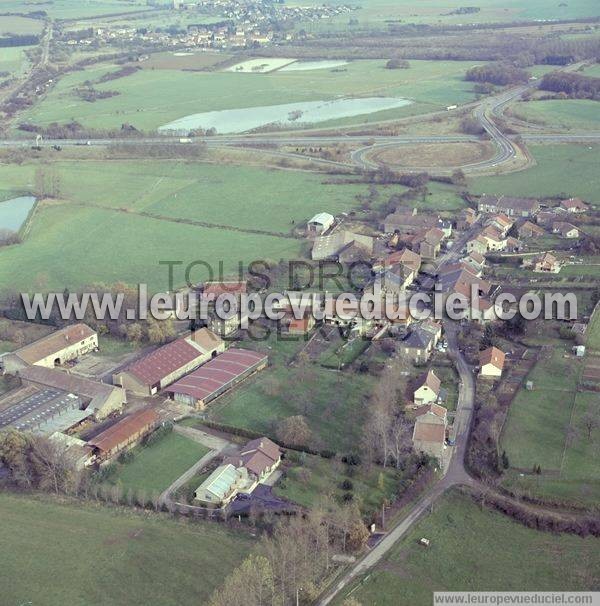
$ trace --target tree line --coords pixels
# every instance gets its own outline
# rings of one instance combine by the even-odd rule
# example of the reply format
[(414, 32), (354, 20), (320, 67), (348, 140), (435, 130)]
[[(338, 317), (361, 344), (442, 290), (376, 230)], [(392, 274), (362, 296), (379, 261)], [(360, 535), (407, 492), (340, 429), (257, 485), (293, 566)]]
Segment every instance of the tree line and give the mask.
[(528, 81), (530, 77), (529, 72), (510, 63), (506, 62), (497, 62), (474, 67), (466, 71), (465, 80), (483, 83), (490, 83), (501, 86), (524, 83)]
[(600, 99), (600, 78), (590, 77), (575, 73), (559, 72), (554, 72), (544, 75), (540, 83), (540, 88), (543, 90), (560, 93), (564, 93), (573, 98), (586, 99)]

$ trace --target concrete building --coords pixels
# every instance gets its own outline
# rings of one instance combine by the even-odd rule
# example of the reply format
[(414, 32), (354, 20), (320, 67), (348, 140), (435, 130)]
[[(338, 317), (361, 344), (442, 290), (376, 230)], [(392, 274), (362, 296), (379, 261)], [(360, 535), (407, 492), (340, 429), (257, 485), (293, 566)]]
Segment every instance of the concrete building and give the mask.
[(46, 336), (20, 348), (2, 357), (2, 364), (5, 371), (9, 373), (29, 365), (34, 365), (49, 368), (53, 368), (64, 364), (97, 349), (98, 345), (98, 337), (96, 332), (84, 323), (78, 323), (58, 330)]
[(153, 395), (203, 364), (225, 350), (225, 341), (206, 328), (202, 328), (161, 347), (133, 363), (126, 369), (114, 375), (113, 382), (138, 395)]

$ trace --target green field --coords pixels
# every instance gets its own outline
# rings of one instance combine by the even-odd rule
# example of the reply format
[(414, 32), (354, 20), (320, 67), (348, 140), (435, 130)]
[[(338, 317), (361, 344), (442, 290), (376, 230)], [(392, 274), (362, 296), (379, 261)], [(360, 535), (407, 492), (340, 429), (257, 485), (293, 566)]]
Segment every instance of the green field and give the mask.
[[(0, 38), (8, 34), (23, 35), (33, 35), (38, 34), (42, 31), (44, 23), (42, 20), (23, 17), (15, 15), (9, 15), (5, 16), (0, 16)], [(5, 2), (0, 3), (0, 11), (5, 12), (4, 8)], [(7, 49), (6, 48), (2, 48), (1, 53), (3, 56)]]
[(533, 167), (519, 172), (503, 175), (474, 178), (470, 188), (473, 193), (503, 194), (517, 196), (551, 196), (556, 195), (579, 196), (596, 205), (600, 205), (600, 148), (596, 145), (559, 144), (561, 145), (532, 145), (528, 146), (536, 163)]
[(23, 117), (37, 124), (46, 125), (52, 122), (65, 122), (72, 118), (90, 127), (105, 128), (120, 128), (124, 121), (144, 130), (152, 130), (163, 124), (187, 115), (207, 111), (264, 106), (296, 102), (334, 99), (343, 96), (365, 97), (370, 96), (402, 97), (412, 99), (415, 104), (401, 108), (319, 125), (359, 123), (442, 109), (449, 105), (465, 103), (474, 99), (472, 84), (464, 80), (464, 73), (474, 62), (412, 61), (409, 70), (385, 70), (385, 61), (355, 61), (346, 66), (344, 71), (318, 70), (261, 74), (242, 74), (230, 72), (185, 72), (177, 70), (141, 70), (127, 77), (95, 85), (96, 89), (118, 91), (119, 95), (91, 103), (83, 101), (72, 90), (86, 80), (93, 81), (107, 71), (114, 71), (114, 66), (98, 66), (65, 76), (49, 94)]
[(555, 100), (535, 101), (520, 103), (515, 106), (515, 113), (518, 117), (534, 123), (542, 124), (556, 130), (598, 130), (600, 126), (600, 109), (597, 101), (581, 99), (573, 99), (571, 100)]
[(599, 307), (593, 315), (589, 324), (587, 334), (587, 343), (588, 348), (596, 352), (600, 352), (600, 312), (598, 312)]
[(9, 72), (11, 76), (20, 75), (27, 64), (27, 59), (25, 51), (34, 47), (26, 46), (22, 47), (3, 48), (0, 54), (0, 72)]
[(0, 574), (2, 589), (2, 603), (7, 605), (36, 604), (47, 606), (63, 606), (67, 604), (93, 606), (123, 606), (134, 603), (152, 606), (175, 606), (184, 603), (206, 604), (212, 592), (243, 559), (251, 549), (251, 541), (243, 532), (227, 530), (213, 523), (182, 523), (160, 516), (113, 510), (100, 506), (59, 504), (45, 497), (37, 499), (0, 493), (0, 534), (2, 538), (2, 568)]
[[(600, 574), (600, 551), (599, 540), (595, 538), (582, 539), (571, 535), (555, 535), (527, 528), (498, 513), (483, 509), (467, 497), (451, 492), (434, 506), (434, 511), (417, 524), (380, 564), (345, 591), (334, 604), (340, 605), (349, 593), (361, 604), (383, 606), (431, 606), (433, 591), (577, 591), (590, 590), (595, 586)], [(432, 541), (427, 549), (417, 543), (422, 536)]]
[[(356, 195), (368, 192), (365, 185), (323, 185), (325, 177), (309, 173), (166, 161), (57, 162), (43, 169), (56, 172), (60, 180), (60, 195), (64, 202), (41, 204), (32, 223), (31, 230), (23, 244), (0, 250), (0, 287), (29, 289), (36, 284), (48, 289), (79, 288), (92, 282), (111, 283), (120, 280), (133, 284), (146, 281), (152, 291), (167, 288), (167, 270), (159, 261), (172, 260), (188, 263), (199, 260), (208, 261), (218, 272), (218, 262), (223, 260), (225, 273), (237, 272), (237, 263), (261, 259), (297, 258), (304, 243), (300, 240), (281, 236), (322, 210), (337, 214), (357, 206)], [(0, 180), (3, 186), (19, 192), (33, 189), (36, 164), (0, 165)], [(206, 272), (197, 268), (190, 276), (195, 282), (205, 278)], [(175, 274), (176, 286), (184, 283), (183, 268)], [(185, 220), (204, 223), (195, 226)], [(140, 213), (152, 213), (156, 219)], [(243, 229), (259, 230), (253, 234)]]
[(125, 464), (119, 464), (114, 480), (126, 490), (132, 490), (137, 493), (144, 490), (148, 498), (165, 490), (168, 486), (206, 454), (210, 450), (200, 444), (176, 433), (171, 433), (162, 438), (156, 443), (149, 446), (142, 446), (132, 451), (135, 457), (133, 461)]
[(353, 467), (351, 477), (348, 476), (348, 468), (340, 461), (302, 454), (287, 472), (286, 477), (275, 486), (275, 493), (307, 508), (311, 508), (318, 504), (319, 500), (329, 496), (341, 500), (346, 491), (340, 486), (344, 479), (349, 479), (352, 483), (353, 500), (358, 503), (365, 514), (380, 510), (383, 499), (392, 501), (401, 473), (389, 467), (385, 469), (377, 466), (372, 466), (368, 468)]
[[(570, 449), (567, 443), (567, 433), (576, 399), (576, 391), (582, 369), (582, 361), (572, 357), (564, 358), (567, 348), (559, 342), (552, 343), (551, 355), (540, 360), (526, 378), (533, 381), (533, 391), (521, 389), (511, 405), (501, 438), (501, 448), (507, 451), (511, 467), (531, 471), (534, 465), (541, 465), (543, 471), (551, 471), (559, 473), (568, 479), (572, 479), (571, 473), (572, 469), (564, 464), (565, 458)], [(593, 475), (594, 462), (590, 459), (581, 471), (586, 477)]]
[[(121, 13), (143, 10), (148, 10), (148, 4), (143, 0), (52, 0), (52, 2), (44, 3), (39, 6), (34, 2), (27, 6), (28, 10), (43, 10), (47, 12), (51, 18), (58, 19), (72, 19), (106, 14)], [(0, 10), (3, 12), (24, 12), (23, 2), (20, 0), (3, 0), (0, 4)]]
[(312, 433), (311, 445), (316, 448), (336, 450), (341, 453), (359, 450), (362, 421), (375, 378), (367, 374), (333, 372), (316, 364), (309, 364), (308, 378), (304, 383), (300, 381), (297, 366), (288, 366), (289, 359), (304, 345), (304, 341), (282, 341), (273, 336), (265, 343), (257, 343), (253, 346), (268, 354), (270, 359), (269, 367), (214, 403), (209, 409), (209, 417), (214, 421), (272, 435), (277, 422), (289, 416), (304, 415)]

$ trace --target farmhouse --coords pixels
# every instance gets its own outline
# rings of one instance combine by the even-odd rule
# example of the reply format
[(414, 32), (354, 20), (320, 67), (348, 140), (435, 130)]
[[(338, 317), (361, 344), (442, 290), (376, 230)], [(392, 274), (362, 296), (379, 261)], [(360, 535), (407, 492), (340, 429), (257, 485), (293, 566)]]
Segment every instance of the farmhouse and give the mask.
[(579, 198), (571, 198), (566, 200), (562, 200), (560, 204), (560, 209), (570, 213), (577, 214), (586, 213), (589, 209), (589, 205), (584, 202)]
[(195, 491), (195, 499), (204, 505), (215, 507), (223, 507), (233, 500), (241, 488), (248, 484), (248, 478), (245, 468), (236, 469), (232, 464), (223, 464), (215, 469), (209, 476)]
[(486, 241), (487, 245), (487, 251), (496, 251), (503, 250), (506, 246), (506, 239), (500, 231), (496, 228), (492, 226), (486, 226), (479, 236), (483, 237)]
[(486, 224), (495, 228), (504, 236), (505, 236), (513, 225), (515, 221), (503, 214), (499, 214), (494, 216), (493, 216), (488, 220)]
[(543, 236), (545, 233), (543, 229), (537, 225), (526, 219), (517, 229), (517, 231), (519, 238), (535, 238)]
[(325, 234), (333, 225), (336, 219), (330, 214), (325, 212), (321, 212), (316, 215), (308, 222), (307, 227), (307, 235), (312, 236), (317, 236)]
[(531, 267), (534, 272), (539, 273), (559, 273), (561, 268), (561, 264), (557, 258), (550, 253), (543, 253), (531, 259), (526, 260), (523, 265), (525, 267)]
[(207, 310), (207, 326), (210, 331), (222, 337), (230, 336), (236, 332), (240, 327), (243, 320), (247, 319), (247, 317), (243, 317), (241, 312), (233, 314), (229, 317), (222, 318), (216, 311), (216, 306), (220, 304), (226, 297), (229, 301), (233, 296), (238, 303), (238, 310), (241, 309), (240, 303), (240, 299), (242, 295), (247, 293), (247, 281), (223, 281), (217, 282), (205, 282), (201, 295), (201, 305), (206, 306)]
[(495, 377), (501, 377), (503, 371), (505, 360), (505, 355), (502, 351), (495, 347), (491, 347), (479, 353), (480, 354), (479, 358), (480, 366), (480, 370), (479, 372), (480, 376)]
[(279, 465), (281, 461), (281, 451), (278, 445), (266, 437), (261, 437), (248, 442), (240, 451), (238, 455), (227, 458), (223, 463), (229, 463), (233, 465), (238, 469), (242, 467), (246, 469), (249, 478), (257, 482), (264, 481)]
[(530, 217), (535, 215), (540, 209), (540, 204), (538, 200), (530, 198), (523, 198), (504, 196), (492, 196), (484, 194), (479, 200), (478, 205), (478, 211), (488, 213), (503, 213), (509, 217)]
[(122, 451), (133, 447), (147, 434), (151, 432), (159, 423), (159, 414), (151, 408), (146, 407), (122, 418), (90, 440), (88, 444), (92, 449), (95, 462), (102, 463), (110, 460)]
[(457, 229), (460, 231), (466, 231), (476, 222), (479, 217), (478, 212), (471, 208), (467, 208), (462, 210), (457, 221)]
[(231, 348), (173, 384), (166, 390), (174, 400), (194, 408), (202, 410), (211, 401), (236, 385), (252, 374), (266, 367), (268, 360), (267, 355), (249, 350)]
[(575, 239), (579, 238), (579, 232), (578, 228), (571, 224), (567, 222), (554, 222), (552, 226), (552, 232), (559, 235), (563, 238), (568, 239)]
[(51, 368), (64, 364), (98, 348), (98, 338), (97, 333), (84, 323), (78, 323), (58, 330), (3, 357), (3, 366), (6, 372), (11, 372), (27, 365), (33, 365)]
[(431, 404), (420, 407), (416, 412), (416, 419), (413, 432), (413, 447), (416, 452), (422, 452), (440, 460), (442, 459), (445, 446), (447, 417), (447, 412), (445, 408), (435, 404)]
[(441, 382), (433, 370), (429, 370), (425, 375), (420, 378), (418, 385), (414, 392), (413, 400), (415, 404), (423, 405), (432, 403), (437, 401), (440, 394)]
[(153, 395), (225, 350), (225, 343), (210, 330), (203, 328), (161, 347), (132, 364), (125, 370), (114, 375), (113, 382), (139, 395)]
[(386, 233), (393, 233), (395, 232), (408, 234), (412, 234), (440, 226), (440, 218), (432, 214), (419, 214), (416, 208), (411, 211), (397, 211), (387, 216), (384, 221), (382, 230)]
[(354, 233), (347, 231), (339, 231), (330, 235), (320, 236), (315, 239), (312, 250), (312, 260), (322, 260), (336, 257), (341, 261), (349, 260), (358, 255), (364, 255), (369, 256), (373, 253), (374, 241), (372, 237)]
[(488, 252), (488, 243), (486, 239), (481, 235), (477, 235), (476, 237), (468, 241), (466, 247), (468, 253), (477, 253), (482, 255)]
[(37, 389), (45, 389), (49, 388), (76, 395), (81, 401), (86, 411), (91, 411), (95, 420), (102, 420), (112, 413), (121, 411), (126, 399), (125, 391), (118, 387), (98, 382), (57, 369), (52, 369), (35, 366), (29, 366), (18, 371), (18, 375), (24, 384), (33, 386)]

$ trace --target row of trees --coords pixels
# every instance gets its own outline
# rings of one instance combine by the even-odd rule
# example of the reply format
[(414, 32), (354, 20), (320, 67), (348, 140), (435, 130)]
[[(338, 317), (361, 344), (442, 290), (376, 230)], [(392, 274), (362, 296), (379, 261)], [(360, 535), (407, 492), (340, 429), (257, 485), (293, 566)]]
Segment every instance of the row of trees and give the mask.
[(563, 93), (575, 98), (600, 99), (600, 78), (588, 77), (580, 74), (563, 72), (555, 72), (544, 75), (540, 83), (540, 88), (547, 91)]
[(333, 566), (332, 556), (340, 552), (351, 552), (361, 549), (366, 543), (368, 532), (362, 521), (357, 507), (353, 504), (340, 506), (332, 500), (326, 500), (321, 506), (317, 507), (304, 517), (298, 516), (280, 520), (274, 527), (272, 533), (262, 539), (257, 553), (249, 556), (226, 580), (223, 586), (214, 593), (210, 601), (210, 606), (229, 606), (233, 604), (243, 604), (247, 606), (285, 606), (295, 604), (300, 597), (303, 602), (311, 602), (318, 598), (320, 581)]
[(477, 82), (490, 83), (501, 86), (523, 83), (528, 81), (530, 77), (530, 73), (508, 62), (496, 62), (479, 66), (475, 66), (467, 71), (465, 76), (466, 80)]

